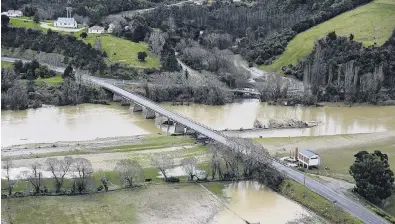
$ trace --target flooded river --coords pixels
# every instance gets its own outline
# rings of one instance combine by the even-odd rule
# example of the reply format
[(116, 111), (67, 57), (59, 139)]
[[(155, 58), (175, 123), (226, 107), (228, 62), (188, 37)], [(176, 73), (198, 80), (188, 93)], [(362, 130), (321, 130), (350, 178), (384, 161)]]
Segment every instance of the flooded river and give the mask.
[(252, 99), (221, 106), (193, 105), (189, 106), (172, 106), (166, 103), (166, 107), (172, 110), (194, 119), (217, 130), (232, 129), (249, 129), (253, 127), (254, 120), (257, 119), (264, 123), (271, 119), (276, 119), (281, 120), (290, 118), (299, 120), (310, 121), (318, 121), (322, 123), (314, 128), (303, 129), (268, 130), (249, 132), (250, 131), (238, 132), (236, 133), (243, 137), (256, 137), (260, 136), (267, 137), (309, 136), (344, 134), (367, 133), (395, 130), (395, 106), (381, 107), (366, 106), (344, 107), (339, 107), (335, 104), (330, 104), (324, 107), (291, 107), (267, 105), (266, 103), (260, 103), (258, 100)]
[(308, 215), (307, 211), (302, 207), (296, 203), (280, 195), (264, 186), (252, 181), (244, 181), (230, 184), (224, 191), (225, 196), (230, 198), (227, 205), (229, 209), (225, 208), (214, 217), (212, 224), (226, 224), (230, 223), (235, 224), (245, 224), (241, 218), (246, 220), (251, 223), (272, 223), (281, 224), (295, 219), (299, 217), (303, 214)]
[(109, 106), (103, 105), (84, 104), (76, 106), (52, 107), (46, 107), (21, 111), (1, 111), (1, 141), (2, 147), (18, 144), (64, 141), (76, 141), (107, 137), (127, 136), (157, 133), (160, 131), (152, 120), (146, 120), (139, 114), (135, 114), (127, 107), (123, 107), (118, 104), (113, 104)]
[[(271, 106), (256, 100), (243, 100), (243, 101), (222, 106), (193, 105), (189, 106), (171, 106), (169, 102), (162, 104), (166, 107), (211, 127), (218, 130), (229, 129), (252, 128), (254, 120), (258, 119), (263, 122), (273, 119), (283, 119), (290, 118), (308, 121), (318, 121), (323, 123), (316, 127), (304, 129), (268, 130), (257, 132), (238, 132), (241, 136), (250, 137), (257, 137), (310, 136), (344, 134), (377, 132), (395, 130), (395, 107), (373, 107), (369, 106), (341, 107), (333, 105), (320, 108), (310, 107), (295, 107)], [(152, 120), (144, 120), (140, 113), (134, 113), (127, 107), (122, 107), (117, 102), (109, 106), (86, 104), (76, 106), (54, 107), (47, 107), (22, 111), (1, 111), (1, 142), (3, 147), (18, 144), (45, 142), (68, 141), (86, 140), (105, 137), (126, 136), (149, 134), (160, 132), (159, 126)]]

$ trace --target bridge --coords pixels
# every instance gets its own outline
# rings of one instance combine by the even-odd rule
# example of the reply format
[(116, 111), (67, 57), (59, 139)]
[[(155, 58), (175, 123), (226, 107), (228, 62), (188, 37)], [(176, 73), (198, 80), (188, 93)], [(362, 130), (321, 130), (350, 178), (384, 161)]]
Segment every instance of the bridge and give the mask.
[[(155, 113), (157, 113), (172, 120), (176, 126), (175, 131), (184, 132), (185, 127), (195, 131), (211, 139), (226, 145), (232, 148), (235, 147), (235, 142), (230, 141), (229, 137), (191, 119), (169, 110), (146, 98), (135, 93), (129, 92), (109, 83), (109, 80), (102, 79), (86, 75), (82, 75), (81, 77), (84, 81), (98, 85), (109, 91), (114, 93), (114, 98), (131, 101), (134, 103), (133, 110), (136, 111), (145, 111), (145, 116), (147, 119), (151, 119), (155, 117)], [(376, 224), (387, 223), (385, 220), (360, 204), (344, 195), (343, 193), (333, 189), (324, 183), (319, 182), (283, 164), (279, 161), (270, 157), (273, 166), (290, 178), (301, 184), (303, 184), (312, 191), (333, 202), (337, 206), (366, 223)], [(60, 72), (63, 72), (65, 68), (52, 66), (48, 65), (50, 69)], [(21, 59), (2, 57), (2, 61), (6, 61), (13, 62)]]
[[(100, 86), (114, 93), (114, 98), (125, 99), (134, 102), (134, 111), (143, 111), (144, 116), (148, 119), (154, 118), (156, 113), (165, 117), (166, 117), (176, 123), (176, 129), (177, 131), (177, 124), (183, 133), (184, 127), (195, 131), (213, 140), (228, 146), (236, 150), (235, 147), (236, 142), (234, 142), (225, 135), (218, 132), (209, 127), (208, 127), (182, 115), (171, 111), (148, 99), (135, 93), (126, 91), (116, 86), (99, 79), (91, 76), (83, 75), (82, 78), (83, 80)], [(304, 185), (311, 190), (325, 198), (346, 211), (353, 216), (358, 218), (365, 223), (379, 224), (380, 223), (387, 223), (386, 221), (368, 209), (344, 195), (343, 193), (334, 190), (324, 183), (319, 182), (285, 165), (279, 161), (271, 157), (263, 159), (268, 159), (272, 161), (272, 165), (278, 170), (284, 173), (285, 175), (299, 183)]]

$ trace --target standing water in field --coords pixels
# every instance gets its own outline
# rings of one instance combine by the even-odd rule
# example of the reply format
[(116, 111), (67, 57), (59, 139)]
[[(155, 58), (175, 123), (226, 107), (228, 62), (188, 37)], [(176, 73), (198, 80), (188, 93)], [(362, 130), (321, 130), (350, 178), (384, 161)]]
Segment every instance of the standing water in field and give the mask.
[(310, 215), (303, 207), (262, 185), (253, 181), (243, 181), (230, 184), (223, 190), (225, 197), (229, 198), (227, 202), (225, 198), (225, 203), (229, 209), (225, 208), (214, 217), (211, 224), (245, 224), (241, 217), (251, 223), (256, 223), (260, 222), (261, 224), (270, 223), (282, 224), (295, 219), (303, 215)]

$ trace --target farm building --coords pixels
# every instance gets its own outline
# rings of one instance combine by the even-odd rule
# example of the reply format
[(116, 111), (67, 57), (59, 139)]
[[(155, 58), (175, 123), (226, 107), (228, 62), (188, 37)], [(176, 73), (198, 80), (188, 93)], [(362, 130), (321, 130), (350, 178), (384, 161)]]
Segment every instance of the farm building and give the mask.
[(94, 25), (96, 26), (93, 26), (88, 29), (88, 33), (95, 33), (100, 34), (104, 33), (105, 29), (105, 28), (100, 26)]
[(77, 23), (74, 18), (71, 17), (71, 8), (68, 7), (67, 9), (66, 7), (67, 15), (66, 17), (60, 17), (54, 22), (54, 26), (57, 27), (75, 28), (77, 28)]
[(9, 17), (19, 17), (23, 16), (23, 15), (22, 11), (18, 10), (8, 10), (7, 12), (3, 12), (0, 14), (5, 15)]
[(309, 150), (305, 149), (298, 151), (298, 163), (304, 167), (310, 168), (311, 167), (318, 167), (320, 164), (320, 156), (313, 152)]
[(58, 20), (54, 22), (54, 26), (57, 27), (75, 28), (77, 28), (77, 23), (74, 18), (69, 18), (61, 17), (57, 19)]

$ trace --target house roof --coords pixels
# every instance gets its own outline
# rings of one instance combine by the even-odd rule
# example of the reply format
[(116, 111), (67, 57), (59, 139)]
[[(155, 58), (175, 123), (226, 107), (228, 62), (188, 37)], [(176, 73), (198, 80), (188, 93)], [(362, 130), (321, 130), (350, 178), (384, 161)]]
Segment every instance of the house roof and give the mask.
[(22, 13), (22, 11), (18, 10), (8, 10), (8, 13)]
[(100, 29), (104, 29), (104, 27), (98, 26), (96, 25), (89, 28), (90, 29), (99, 30)]
[(309, 158), (310, 158), (317, 155), (317, 156), (319, 155), (307, 149), (303, 149), (299, 151), (300, 154), (304, 154), (303, 155), (308, 157)]
[(75, 23), (75, 19), (73, 18), (59, 17), (57, 20), (57, 22), (62, 23)]

